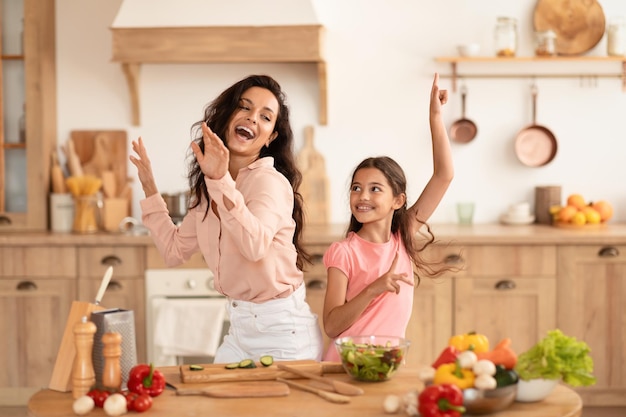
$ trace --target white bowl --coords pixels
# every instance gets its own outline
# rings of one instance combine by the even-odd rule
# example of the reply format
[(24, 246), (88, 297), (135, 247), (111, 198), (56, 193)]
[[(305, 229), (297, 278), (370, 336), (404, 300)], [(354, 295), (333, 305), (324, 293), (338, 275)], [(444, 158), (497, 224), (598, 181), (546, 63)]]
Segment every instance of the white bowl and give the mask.
[(520, 379), (518, 382), (516, 401), (521, 402), (536, 402), (544, 399), (551, 393), (560, 380), (533, 379), (528, 381)]
[(468, 57), (477, 56), (480, 51), (480, 45), (477, 43), (468, 43), (470, 44), (466, 44), (458, 45), (457, 48), (459, 55), (463, 57)]

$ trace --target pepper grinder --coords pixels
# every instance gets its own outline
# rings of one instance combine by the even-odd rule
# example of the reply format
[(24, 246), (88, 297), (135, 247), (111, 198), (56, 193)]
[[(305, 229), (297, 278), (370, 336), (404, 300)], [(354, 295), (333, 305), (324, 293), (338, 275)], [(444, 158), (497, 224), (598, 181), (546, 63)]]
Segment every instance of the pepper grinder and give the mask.
[(120, 359), (121, 355), (121, 344), (122, 338), (120, 333), (116, 332), (105, 332), (102, 337), (103, 348), (104, 364), (102, 379), (102, 384), (105, 388), (109, 388), (114, 390), (119, 391), (122, 383)]
[(73, 398), (76, 399), (86, 394), (95, 383), (95, 373), (92, 360), (93, 340), (97, 329), (95, 324), (87, 319), (87, 316), (83, 316), (80, 321), (75, 324), (73, 329), (76, 351), (73, 367), (73, 385), (72, 390)]

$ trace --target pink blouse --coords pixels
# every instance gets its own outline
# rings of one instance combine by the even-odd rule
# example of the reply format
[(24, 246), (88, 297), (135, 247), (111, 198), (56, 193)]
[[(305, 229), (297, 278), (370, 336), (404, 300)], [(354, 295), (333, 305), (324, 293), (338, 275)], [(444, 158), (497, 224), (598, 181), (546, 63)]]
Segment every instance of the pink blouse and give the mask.
[[(205, 177), (208, 192), (212, 200), (217, 204), (219, 217), (211, 210), (205, 215), (208, 202), (203, 200), (199, 206), (189, 211), (178, 228), (171, 220), (164, 201), (160, 195), (156, 194), (141, 201), (143, 223), (150, 231), (154, 242), (168, 266), (176, 266), (189, 259), (193, 253), (200, 251), (214, 275), (216, 290), (231, 298), (259, 303), (276, 298), (285, 298), (303, 283), (303, 273), (296, 267), (297, 252), (292, 241), (295, 230), (295, 222), (292, 217), (294, 203), (292, 187), (286, 178), (274, 168), (273, 157), (264, 157), (240, 170), (235, 182), (229, 173), (219, 180), (212, 180)], [(226, 209), (223, 203), (224, 196), (235, 204), (231, 210)]]

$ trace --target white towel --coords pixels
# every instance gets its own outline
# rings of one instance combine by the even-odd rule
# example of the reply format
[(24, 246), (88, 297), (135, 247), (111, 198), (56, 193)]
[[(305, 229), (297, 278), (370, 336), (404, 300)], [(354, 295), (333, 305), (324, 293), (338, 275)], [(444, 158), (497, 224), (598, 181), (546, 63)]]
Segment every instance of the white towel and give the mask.
[(226, 298), (168, 298), (158, 300), (156, 307), (156, 318), (154, 326), (154, 345), (160, 348), (162, 354), (169, 356), (214, 356), (221, 341), (223, 325), (226, 315)]

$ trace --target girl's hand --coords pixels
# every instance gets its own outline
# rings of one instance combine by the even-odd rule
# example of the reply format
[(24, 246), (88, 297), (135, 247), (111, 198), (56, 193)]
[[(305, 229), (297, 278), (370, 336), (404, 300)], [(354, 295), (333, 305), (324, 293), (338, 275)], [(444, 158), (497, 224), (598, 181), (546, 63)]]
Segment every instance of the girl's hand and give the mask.
[(148, 157), (147, 152), (141, 137), (139, 137), (137, 141), (132, 141), (132, 149), (137, 155), (137, 157), (132, 155), (129, 158), (132, 163), (137, 167), (138, 173), (138, 177), (142, 185), (146, 198), (154, 194), (159, 193), (155, 182), (150, 160)]
[(414, 285), (413, 281), (409, 278), (408, 278), (406, 273), (398, 274), (394, 273), (399, 255), (397, 252), (389, 270), (370, 285), (368, 289), (373, 290), (376, 296), (386, 292), (395, 292), (397, 295), (400, 291), (400, 283), (397, 281), (402, 281), (412, 286)]
[(438, 73), (435, 73), (434, 79), (431, 91), (430, 104), (430, 114), (437, 114), (441, 112), (441, 106), (445, 104), (448, 99), (448, 90), (440, 90), (438, 85), (439, 77)]
[(204, 147), (204, 154), (196, 142), (191, 143), (192, 150), (204, 175), (211, 179), (220, 179), (225, 175), (228, 169), (229, 161), (229, 152), (221, 139), (203, 122), (202, 127)]

